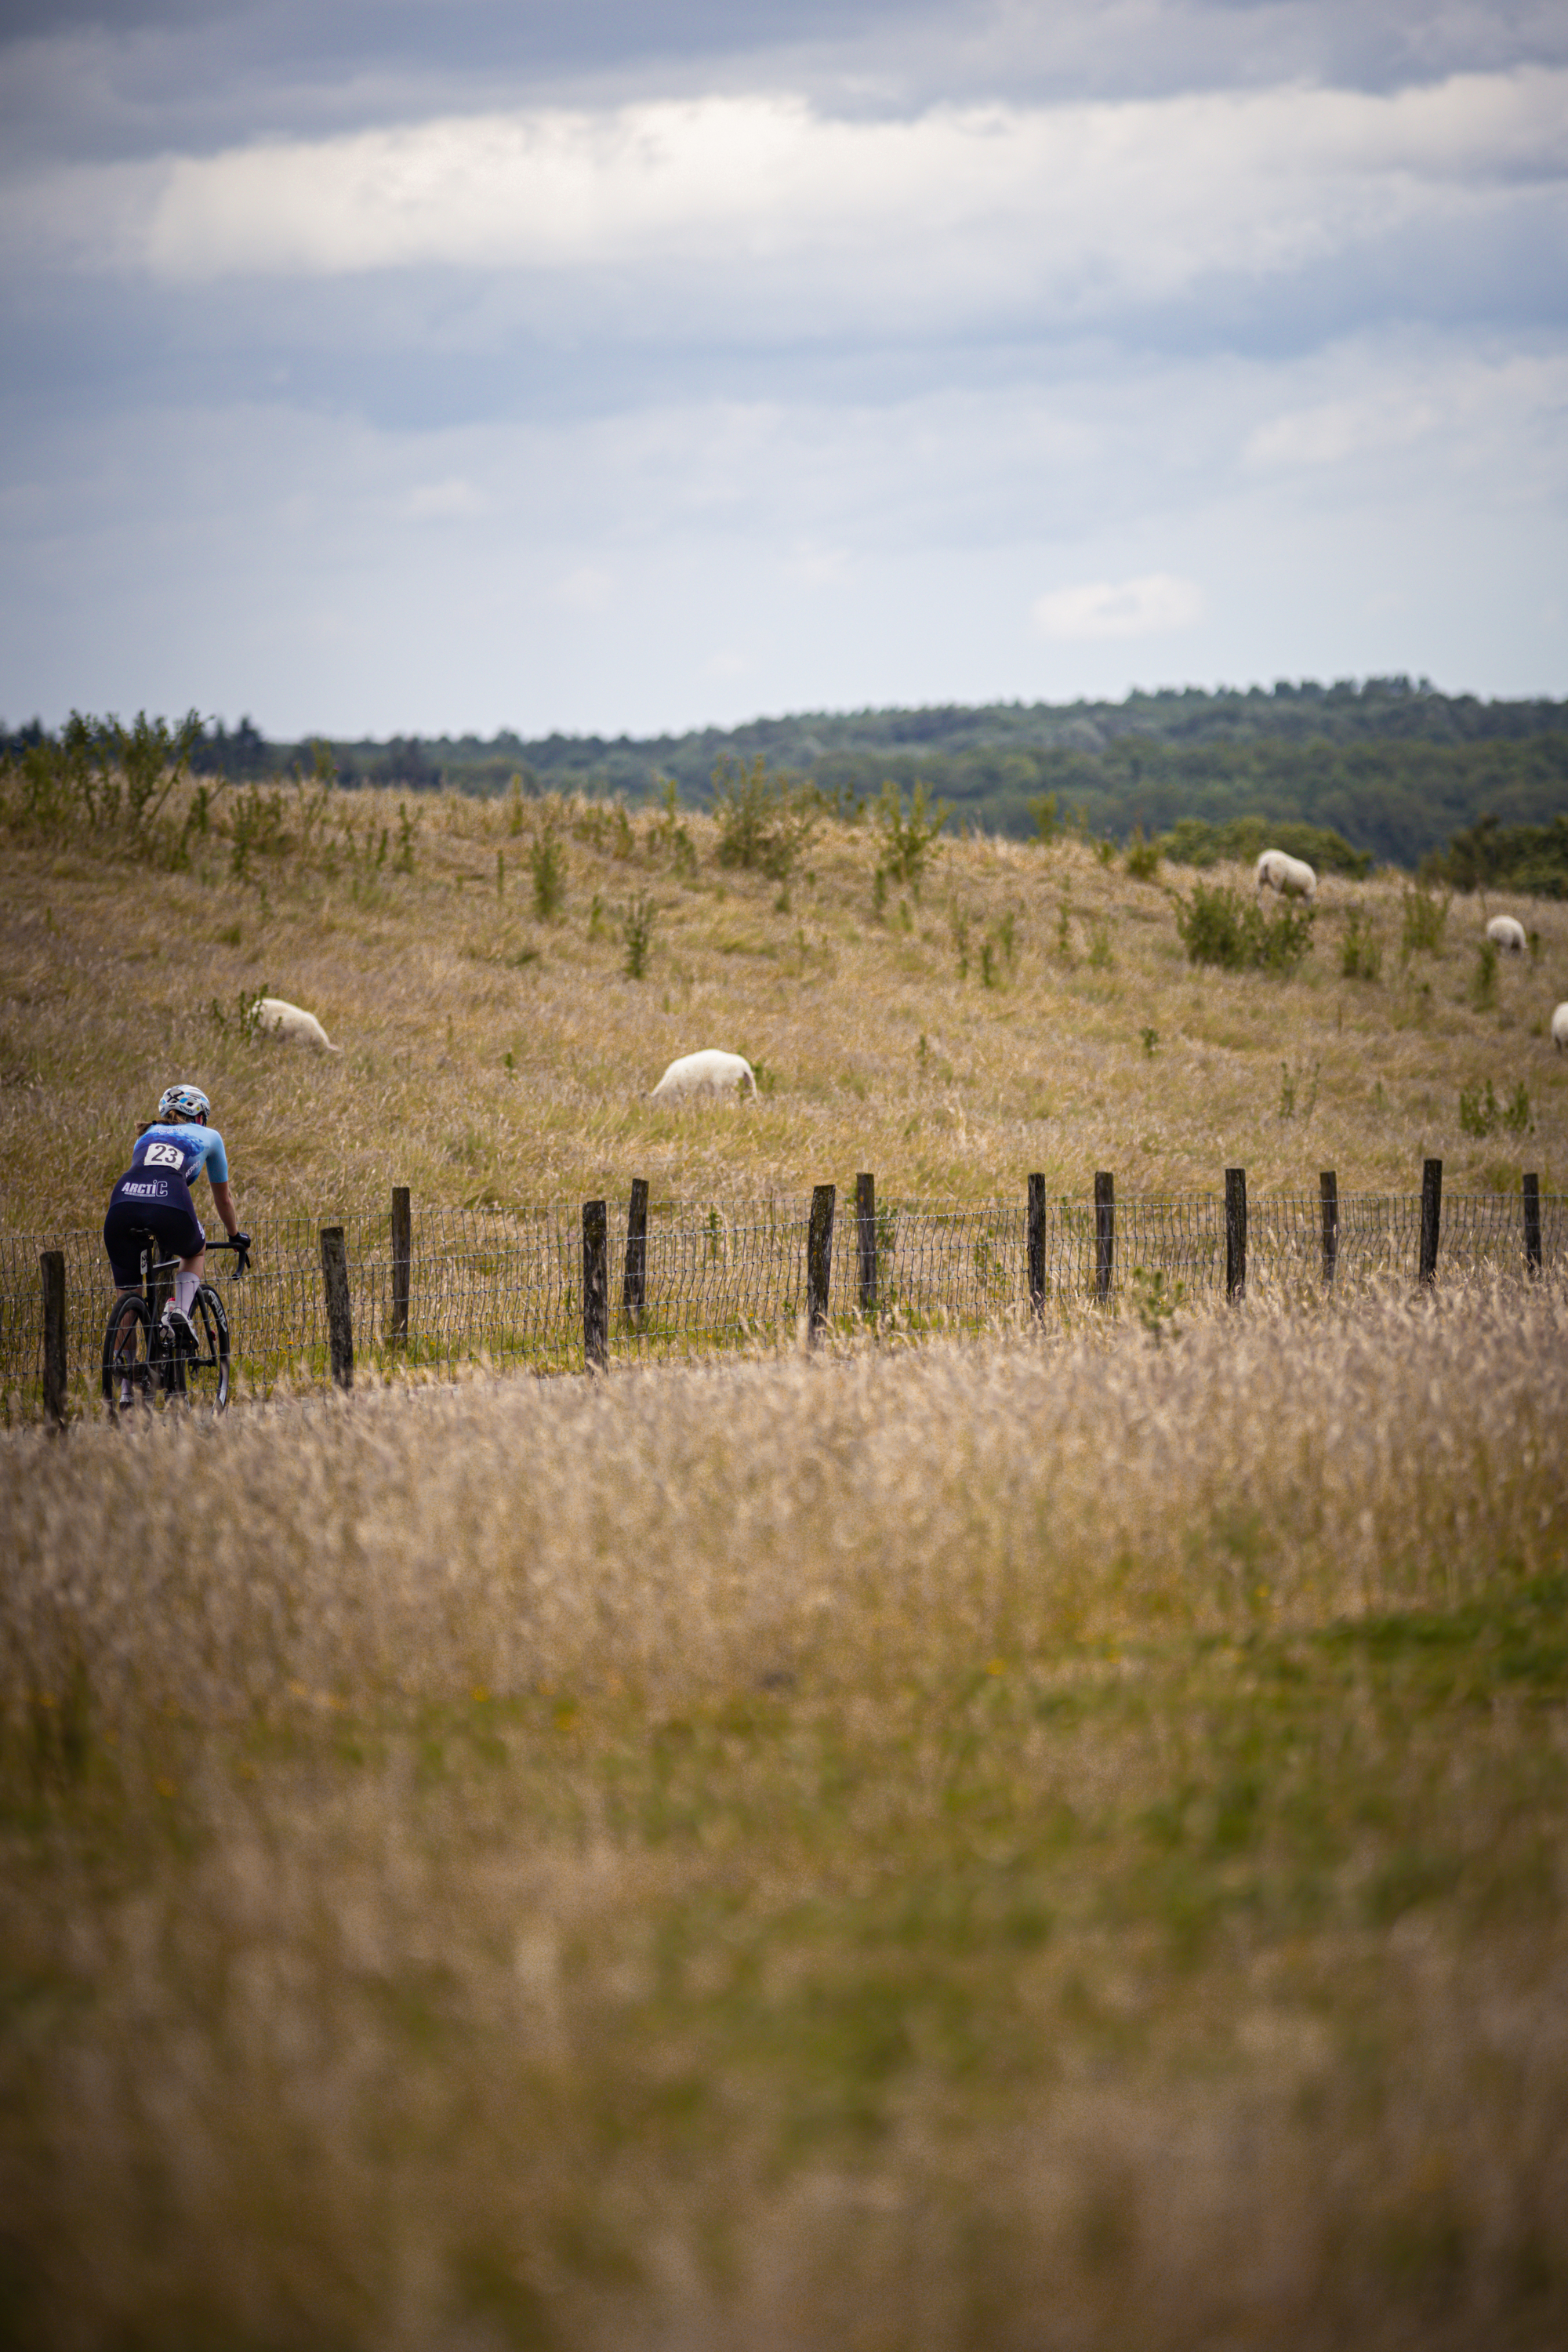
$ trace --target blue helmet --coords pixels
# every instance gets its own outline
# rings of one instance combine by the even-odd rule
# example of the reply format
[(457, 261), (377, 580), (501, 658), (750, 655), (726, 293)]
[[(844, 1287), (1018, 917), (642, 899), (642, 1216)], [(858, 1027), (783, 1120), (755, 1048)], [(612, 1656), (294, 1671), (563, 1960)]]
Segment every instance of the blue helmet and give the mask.
[(178, 1084), (166, 1089), (159, 1100), (157, 1116), (160, 1121), (174, 1122), (197, 1120), (203, 1123), (210, 1123), (210, 1102), (206, 1095), (198, 1087), (184, 1084)]

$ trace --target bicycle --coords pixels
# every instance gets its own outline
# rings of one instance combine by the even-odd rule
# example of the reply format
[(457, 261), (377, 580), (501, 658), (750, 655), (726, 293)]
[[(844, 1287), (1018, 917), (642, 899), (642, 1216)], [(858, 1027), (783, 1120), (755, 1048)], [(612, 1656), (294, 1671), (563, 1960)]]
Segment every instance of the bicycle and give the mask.
[[(156, 1259), (156, 1236), (145, 1230), (140, 1233), (143, 1288), (118, 1293), (106, 1323), (101, 1360), (102, 1394), (111, 1418), (141, 1406), (182, 1401), (187, 1408), (223, 1412), (228, 1401), (230, 1345), (227, 1317), (218, 1292), (205, 1280), (199, 1286), (188, 1318), (196, 1340), (195, 1347), (162, 1322), (162, 1307), (168, 1287), (161, 1279), (178, 1271), (180, 1258)], [(237, 1277), (248, 1269), (248, 1243), (242, 1239), (207, 1244), (210, 1250), (232, 1250), (237, 1255)]]

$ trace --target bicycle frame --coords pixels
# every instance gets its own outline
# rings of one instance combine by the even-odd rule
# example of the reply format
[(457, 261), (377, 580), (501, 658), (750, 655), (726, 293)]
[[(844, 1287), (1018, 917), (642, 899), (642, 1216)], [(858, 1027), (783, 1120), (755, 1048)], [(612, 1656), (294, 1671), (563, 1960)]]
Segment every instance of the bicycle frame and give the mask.
[[(136, 1300), (139, 1318), (145, 1317), (145, 1365), (142, 1376), (127, 1371), (125, 1378), (149, 1382), (153, 1394), (184, 1395), (189, 1378), (216, 1371), (218, 1381), (217, 1407), (221, 1411), (227, 1399), (229, 1352), (227, 1317), (219, 1296), (203, 1278), (192, 1308), (193, 1324), (206, 1334), (208, 1352), (193, 1357), (174, 1340), (163, 1323), (163, 1315), (183, 1261), (178, 1257), (159, 1258), (155, 1235), (145, 1233), (139, 1255), (140, 1285), (118, 1291), (106, 1332), (103, 1362), (104, 1395), (108, 1401), (121, 1349), (110, 1345), (110, 1335), (118, 1333), (127, 1301)], [(248, 1265), (248, 1245), (243, 1241), (230, 1240), (207, 1246), (237, 1253), (237, 1274), (244, 1274)]]

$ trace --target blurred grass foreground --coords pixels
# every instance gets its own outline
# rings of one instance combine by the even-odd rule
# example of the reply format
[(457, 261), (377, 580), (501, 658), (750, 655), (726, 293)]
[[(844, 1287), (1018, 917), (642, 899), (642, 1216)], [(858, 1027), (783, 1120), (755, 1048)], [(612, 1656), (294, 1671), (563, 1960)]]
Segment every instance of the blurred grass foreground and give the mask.
[(20, 2347), (1544, 2347), (1568, 2341), (1568, 1937), (1565, 1927), (1568, 1305), (1558, 1284), (1472, 1279), (1434, 1296), (1187, 1313), (1038, 1335), (624, 1372), (606, 1381), (499, 1380), (262, 1404), (222, 1425), (0, 1435), (4, 1878), (0, 1890), (0, 2338)]

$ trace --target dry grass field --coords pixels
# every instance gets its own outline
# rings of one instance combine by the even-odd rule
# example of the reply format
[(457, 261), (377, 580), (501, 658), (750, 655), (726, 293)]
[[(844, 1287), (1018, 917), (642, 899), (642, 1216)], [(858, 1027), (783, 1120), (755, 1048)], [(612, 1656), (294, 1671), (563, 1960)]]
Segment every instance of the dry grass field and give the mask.
[[(1436, 951), (1403, 955), (1402, 880), (1324, 881), (1313, 950), (1293, 978), (1192, 966), (1176, 934), (1173, 901), (1195, 877), (1167, 866), (1142, 883), (1080, 842), (943, 841), (916, 891), (894, 880), (875, 904), (881, 837), (872, 821), (822, 823), (787, 884), (716, 864), (713, 820), (682, 816), (689, 856), (665, 819), (626, 825), (582, 803), (339, 793), (307, 846), (252, 856), (242, 882), (227, 838), (196, 839), (192, 871), (173, 874), (14, 835), (0, 931), (0, 1184), (11, 1229), (95, 1223), (136, 1129), (172, 1075), (196, 1076), (213, 1096), (245, 1213), (380, 1206), (394, 1181), (432, 1204), (572, 1202), (648, 1177), (656, 1203), (807, 1187), (871, 1169), (886, 1194), (974, 1200), (1017, 1193), (1033, 1168), (1054, 1192), (1083, 1194), (1100, 1166), (1128, 1192), (1214, 1188), (1235, 1163), (1264, 1192), (1312, 1188), (1320, 1168), (1335, 1167), (1342, 1190), (1414, 1191), (1424, 1155), (1442, 1156), (1449, 1189), (1511, 1189), (1529, 1166), (1549, 1190), (1568, 1177), (1568, 1063), (1547, 1034), (1552, 1005), (1568, 995), (1568, 905), (1456, 899)], [(763, 1097), (739, 1113), (651, 1106), (647, 1094), (670, 1057), (710, 1044), (745, 1052), (763, 1073)], [(323, 1058), (245, 1034), (239, 1006), (262, 987), (317, 1012), (344, 1053)], [(1491, 1005), (1472, 1003), (1484, 918), (1501, 907), (1539, 934), (1539, 955), (1500, 961)], [(1460, 1093), (1491, 1084), (1500, 1108), (1527, 1090), (1530, 1126), (1476, 1137), (1460, 1129)], [(653, 908), (647, 978), (624, 977), (623, 912), (642, 898)], [(531, 859), (547, 837), (564, 865), (561, 909), (537, 919)], [(1343, 938), (1358, 913), (1382, 953), (1377, 980), (1342, 976)], [(413, 815), (412, 872), (396, 871), (401, 811)]]
[(255, 1408), (226, 1424), (0, 1438), (8, 1555), (3, 1648), (0, 2184), (6, 2339), (23, 2346), (974, 2347), (1558, 2346), (1568, 2330), (1568, 1645), (1564, 1636), (1568, 1310), (1556, 1289), (1511, 1284), (1313, 1317), (1216, 1310), (1155, 1345), (1135, 1328), (557, 1381), (515, 1380)]
[[(573, 1379), (485, 1378), (248, 1404), (223, 1421), (0, 1431), (0, 2340), (36, 2352), (1215, 2352), (1221, 2347), (1548, 2352), (1568, 2331), (1568, 1298), (1517, 1274), (1155, 1317), (1082, 1308), (966, 1343), (881, 1339)], [(188, 1074), (212, 1091), (244, 1212), (354, 1207), (401, 1181), (432, 1202), (571, 1201), (646, 1174), (667, 1202), (876, 1175), (887, 1192), (989, 1199), (1044, 1168), (1053, 1192), (1210, 1188), (1237, 1160), (1258, 1188), (1412, 1189), (1434, 1151), (1452, 1189), (1563, 1180), (1568, 1067), (1543, 1031), (1568, 982), (1568, 908), (1520, 907), (1541, 945), (1475, 1003), (1481, 908), (1455, 900), (1437, 951), (1402, 956), (1402, 884), (1326, 885), (1313, 953), (1292, 979), (1190, 967), (1166, 892), (1082, 845), (944, 845), (921, 887), (876, 891), (873, 828), (823, 824), (787, 885), (718, 866), (709, 821), (666, 826), (562, 806), (428, 803), (398, 872), (398, 803), (342, 795), (306, 854), (256, 856), (243, 882), (218, 835), (174, 874), (15, 836), (4, 919), (0, 1162), (11, 1229), (90, 1224), (162, 1084)], [(757, 1103), (665, 1111), (645, 1097), (671, 1055), (710, 1043), (746, 1050), (764, 1076)], [(247, 1035), (238, 1009), (261, 983), (317, 1011), (344, 1053), (317, 1057)], [(566, 860), (563, 908), (534, 917), (531, 855), (546, 824)], [(1339, 949), (1357, 910), (1383, 947), (1377, 979), (1343, 977)], [(1488, 1083), (1525, 1123), (1466, 1134), (1458, 1105)], [(622, 908), (654, 904), (647, 976), (626, 978)]]

